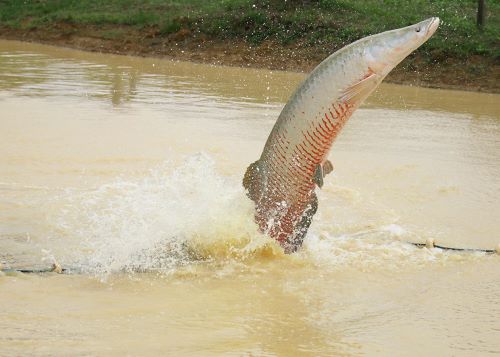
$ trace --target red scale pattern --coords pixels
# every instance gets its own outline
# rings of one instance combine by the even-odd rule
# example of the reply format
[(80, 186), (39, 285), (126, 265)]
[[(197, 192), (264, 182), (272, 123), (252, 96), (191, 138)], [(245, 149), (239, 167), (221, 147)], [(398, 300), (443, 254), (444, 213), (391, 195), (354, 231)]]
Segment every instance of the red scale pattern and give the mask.
[[(271, 173), (268, 178), (267, 191), (262, 200), (256, 218), (261, 229), (280, 242), (286, 242), (293, 234), (295, 226), (302, 216), (309, 203), (315, 187), (314, 176), (317, 165), (324, 161), (336, 136), (352, 113), (353, 107), (348, 103), (338, 103), (331, 106), (325, 113), (319, 114), (306, 131), (301, 130), (302, 140), (293, 146), (287, 138), (288, 131), (284, 128), (275, 133), (275, 143), (272, 154), (269, 159)], [(286, 207), (282, 208), (282, 213), (277, 205), (289, 197), (291, 192), (297, 193), (292, 202), (286, 202)], [(287, 160), (287, 155), (292, 154), (292, 166)], [(267, 219), (274, 216), (274, 220)]]

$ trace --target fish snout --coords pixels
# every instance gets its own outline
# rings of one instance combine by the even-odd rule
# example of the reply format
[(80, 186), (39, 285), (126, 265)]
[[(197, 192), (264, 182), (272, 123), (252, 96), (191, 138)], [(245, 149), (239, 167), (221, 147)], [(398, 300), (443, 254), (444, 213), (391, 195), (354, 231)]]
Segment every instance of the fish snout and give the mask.
[(440, 21), (439, 17), (433, 17), (419, 23), (419, 24), (415, 25), (415, 32), (420, 33), (421, 33), (424, 38), (427, 39), (429, 38), (433, 35), (437, 29), (440, 23)]
[(427, 32), (430, 37), (437, 29), (439, 27), (440, 21), (439, 17), (434, 17), (433, 16), (432, 21), (429, 26)]

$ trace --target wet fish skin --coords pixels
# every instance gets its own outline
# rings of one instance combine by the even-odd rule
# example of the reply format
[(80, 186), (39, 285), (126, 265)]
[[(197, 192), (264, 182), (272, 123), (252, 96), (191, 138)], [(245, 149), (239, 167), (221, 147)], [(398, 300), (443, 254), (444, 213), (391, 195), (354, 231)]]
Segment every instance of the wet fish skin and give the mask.
[(256, 204), (255, 218), (260, 230), (278, 241), (288, 253), (294, 252), (300, 247), (317, 208), (316, 186), (322, 186), (324, 176), (331, 170), (331, 163), (327, 159), (330, 149), (339, 132), (355, 110), (383, 80), (392, 69), (413, 51), (429, 39), (439, 26), (439, 19), (434, 17), (410, 26), (370, 36), (359, 40), (343, 48), (331, 55), (318, 65), (297, 89), (283, 109), (267, 140), (260, 159), (250, 165), (245, 174), (243, 183), (248, 195)]

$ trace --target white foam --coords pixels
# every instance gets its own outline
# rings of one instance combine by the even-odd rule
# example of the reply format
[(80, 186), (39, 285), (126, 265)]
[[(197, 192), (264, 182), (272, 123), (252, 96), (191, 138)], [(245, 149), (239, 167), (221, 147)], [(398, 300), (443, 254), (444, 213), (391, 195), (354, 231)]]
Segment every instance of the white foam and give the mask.
[(136, 181), (121, 179), (83, 193), (69, 193), (57, 223), (58, 230), (63, 230), (75, 241), (79, 242), (80, 248), (73, 256), (74, 260), (78, 260), (87, 270), (102, 274), (119, 271), (156, 270), (168, 271), (180, 265), (187, 264), (192, 261), (192, 251), (188, 248), (197, 247), (197, 254), (207, 258), (219, 254), (221, 250), (243, 251), (257, 249), (268, 242), (257, 232), (253, 219), (253, 207), (251, 201), (246, 198), (239, 180), (217, 174), (213, 160), (207, 155), (202, 153), (187, 158), (181, 166), (173, 168), (167, 163), (151, 171), (147, 177)]

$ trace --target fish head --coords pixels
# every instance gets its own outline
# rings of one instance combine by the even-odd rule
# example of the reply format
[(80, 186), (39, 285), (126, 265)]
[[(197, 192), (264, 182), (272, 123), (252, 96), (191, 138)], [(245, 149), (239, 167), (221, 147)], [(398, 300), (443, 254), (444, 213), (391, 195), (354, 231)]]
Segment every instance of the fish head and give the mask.
[(428, 40), (434, 33), (439, 25), (439, 17), (433, 17), (419, 23), (406, 27), (381, 33), (376, 35), (371, 36), (365, 39), (370, 42), (370, 46), (365, 46), (363, 56), (370, 69), (376, 74), (384, 77), (398, 64), (412, 52)]

